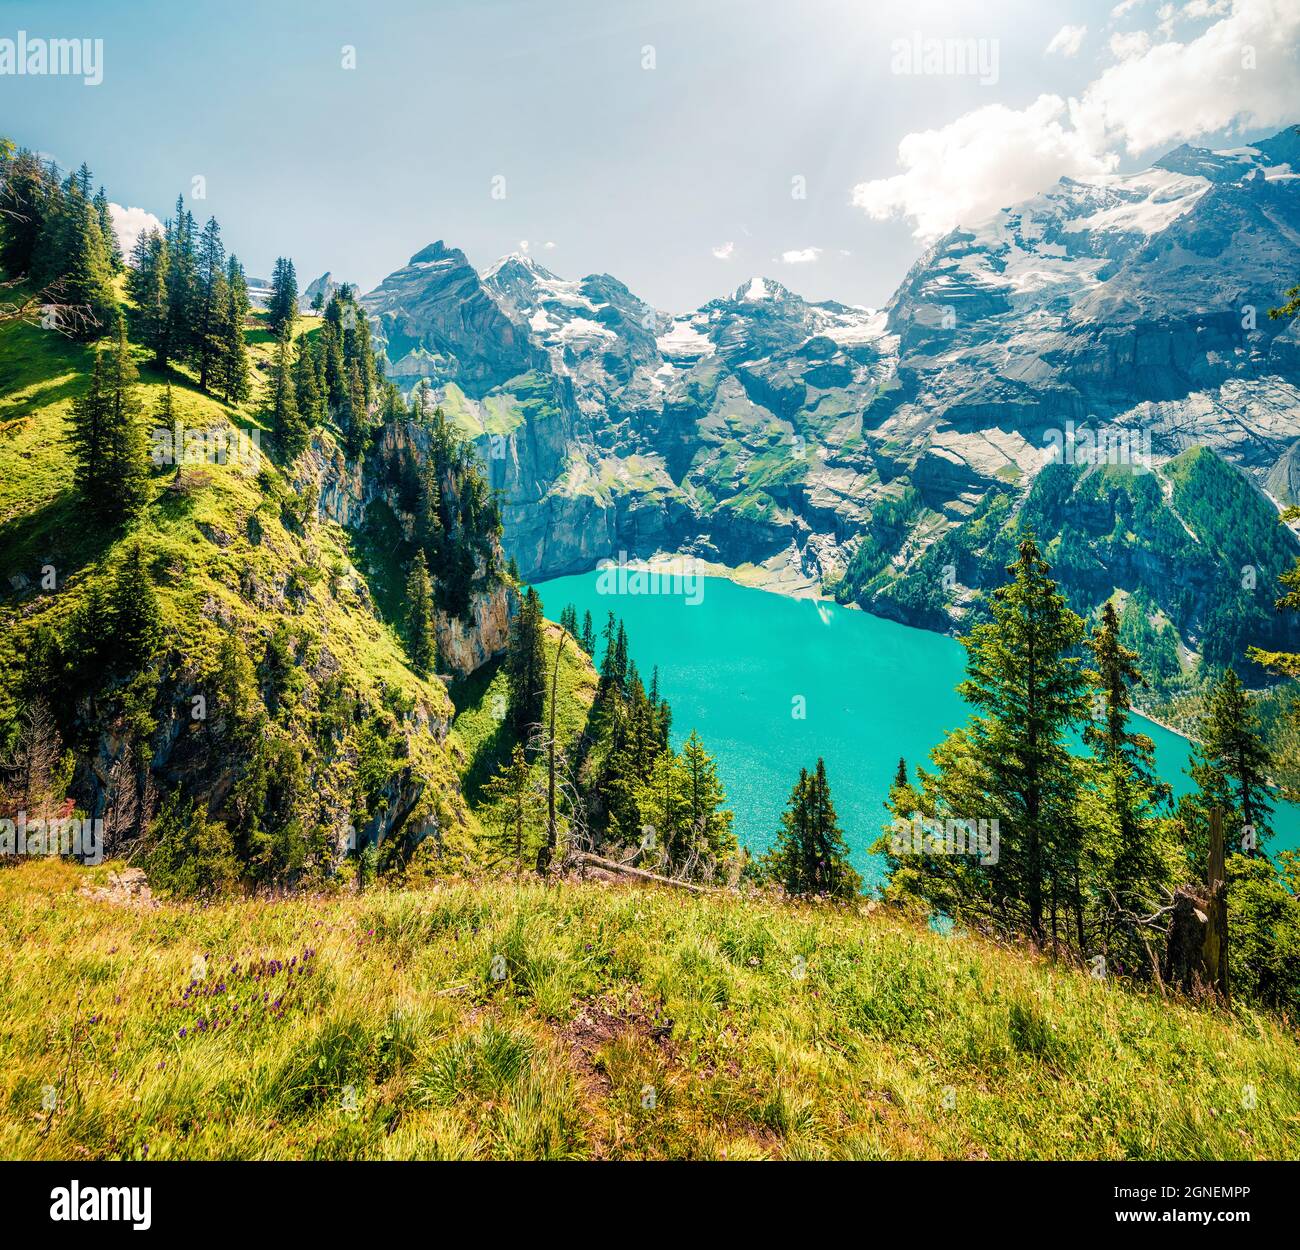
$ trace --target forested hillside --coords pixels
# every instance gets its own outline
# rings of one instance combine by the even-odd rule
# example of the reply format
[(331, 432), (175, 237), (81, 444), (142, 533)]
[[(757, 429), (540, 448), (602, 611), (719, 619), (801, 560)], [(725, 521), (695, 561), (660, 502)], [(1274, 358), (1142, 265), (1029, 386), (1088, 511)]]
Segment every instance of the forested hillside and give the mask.
[[(3, 256), (10, 299), (0, 331), (0, 522), (5, 625), (0, 664), (0, 722), (8, 797), (30, 817), (73, 814), (104, 822), (105, 853), (145, 855), (157, 879), (200, 894), (237, 884), (314, 883), (354, 868), (361, 849), (381, 842), (400, 861), (423, 837), (464, 853), (473, 826), (445, 740), (455, 710), (437, 674), (503, 650), (513, 595), (498, 543), (499, 515), (471, 452), (431, 407), (408, 405), (384, 378), (350, 289), (337, 290), (320, 316), (300, 316), (292, 262), (280, 261), (269, 308), (253, 310), (239, 260), (226, 256), (215, 219), (199, 230), (181, 200), (163, 232), (147, 232), (124, 263), (84, 169), (68, 178), (27, 153), (5, 153)], [(376, 518), (396, 528), (398, 541), (372, 542)], [(393, 596), (393, 576), (417, 593)]]

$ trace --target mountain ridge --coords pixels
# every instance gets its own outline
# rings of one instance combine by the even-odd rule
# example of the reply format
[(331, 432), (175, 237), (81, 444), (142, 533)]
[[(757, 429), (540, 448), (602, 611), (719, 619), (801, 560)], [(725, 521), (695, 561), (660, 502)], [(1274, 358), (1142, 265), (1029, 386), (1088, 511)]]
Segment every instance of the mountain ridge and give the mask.
[[(987, 585), (953, 585), (941, 615), (914, 613), (890, 589), (917, 573), (925, 551), (1008, 490), (1020, 508), (1066, 423), (1126, 432), (1144, 445), (1155, 468), (1200, 445), (1247, 473), (1270, 506), (1291, 502), (1300, 415), (1300, 331), (1265, 314), (1300, 267), (1300, 129), (1292, 127), (1254, 145), (1218, 152), (1182, 145), (1136, 173), (1060, 179), (1045, 191), (940, 238), (921, 255), (881, 310), (806, 299), (760, 274), (687, 314), (659, 311), (609, 275), (562, 279), (522, 252), (502, 257), (479, 274), (460, 250), (434, 243), (363, 298), (396, 377), (406, 386), (425, 376), (465, 433), (477, 440), (504, 501), (505, 543), (527, 579), (580, 571), (606, 556), (684, 552), (731, 565), (757, 565), (771, 585), (826, 592), (916, 624), (962, 629)], [(844, 578), (860, 547), (890, 540), (889, 581), (865, 596)], [(896, 525), (899, 500), (916, 495), (903, 530)]]

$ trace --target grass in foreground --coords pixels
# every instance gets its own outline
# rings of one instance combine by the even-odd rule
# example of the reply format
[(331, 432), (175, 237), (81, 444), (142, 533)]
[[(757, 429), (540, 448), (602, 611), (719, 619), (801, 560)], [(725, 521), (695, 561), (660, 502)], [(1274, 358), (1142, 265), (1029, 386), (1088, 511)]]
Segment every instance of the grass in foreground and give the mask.
[(972, 938), (941, 936), (877, 909), (872, 914), (599, 885), (454, 881), (415, 891), (136, 909), (93, 900), (77, 892), (109, 871), (44, 860), (0, 871), (0, 909), (10, 953), (0, 973), (0, 1156), (67, 1158), (532, 1158), (1297, 1157), (1300, 1153), (1300, 1053), (1295, 1038), (1261, 1017), (1201, 1012), (1134, 993)]

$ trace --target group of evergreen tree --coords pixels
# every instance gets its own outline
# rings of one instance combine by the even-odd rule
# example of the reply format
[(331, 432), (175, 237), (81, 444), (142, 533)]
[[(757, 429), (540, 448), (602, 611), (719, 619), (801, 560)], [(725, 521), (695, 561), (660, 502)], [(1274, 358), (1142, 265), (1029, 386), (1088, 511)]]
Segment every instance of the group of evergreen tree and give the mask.
[(779, 884), (789, 895), (848, 899), (860, 892), (862, 885), (861, 877), (851, 866), (848, 847), (838, 823), (823, 759), (819, 758), (812, 772), (802, 768), (790, 798), (775, 845), (763, 858), (760, 865), (763, 875)]
[(6, 147), (0, 154), (0, 266), (10, 281), (27, 281), (34, 289), (46, 291), (50, 302), (64, 308), (70, 320), (59, 327), (84, 340), (91, 341), (111, 331), (118, 302), (113, 281), (123, 266), (108, 199), (103, 187), (95, 189), (92, 173), (84, 163), (77, 171), (64, 176), (56, 165), (25, 149), (12, 151)]
[[(587, 825), (596, 844), (640, 845), (643, 858), (673, 874), (710, 880), (737, 858), (738, 847), (717, 766), (694, 731), (676, 752), (671, 745), (672, 710), (660, 690), (658, 669), (653, 670), (647, 686), (632, 659), (625, 624), (610, 611), (601, 634), (602, 647), (596, 696), (589, 722), (593, 741), (586, 774)], [(594, 644), (589, 618), (577, 636), (583, 649)]]
[[(1269, 761), (1248, 695), (1234, 670), (1225, 668), (1213, 689), (1189, 770), (1196, 789), (1172, 807), (1169, 787), (1156, 776), (1153, 741), (1131, 727), (1133, 691), (1143, 683), (1135, 654), (1121, 643), (1118, 610), (1107, 602), (1091, 629), (1067, 606), (1032, 535), (1022, 534), (1009, 582), (994, 593), (990, 618), (966, 636), (967, 678), (958, 689), (975, 711), (969, 725), (950, 733), (912, 780), (901, 760), (888, 803), (897, 825), (921, 819), (931, 836), (922, 846), (887, 838), (877, 845), (888, 857), (891, 894), (915, 896), (953, 920), (1005, 936), (1026, 936), (1038, 946), (1084, 960), (1102, 955), (1112, 969), (1149, 976), (1156, 957), (1152, 924), (1178, 884), (1204, 879), (1211, 813), (1222, 812), (1233, 871), (1275, 880), (1275, 868), (1262, 853), (1270, 835)], [(938, 836), (951, 820), (959, 830), (997, 820), (997, 853), (987, 857)], [(1257, 918), (1238, 909), (1234, 920), (1257, 937)], [(1089, 750), (1082, 757), (1070, 749), (1076, 734)]]
[(350, 285), (339, 286), (325, 307), (322, 325), (312, 332), (294, 337), (298, 295), (292, 262), (282, 258), (276, 262), (273, 292), (267, 311), (268, 324), (278, 340), (267, 387), (265, 405), (268, 422), (283, 454), (290, 460), (304, 450), (312, 430), (332, 421), (338, 429), (347, 455), (355, 459), (364, 455), (375, 427), (375, 413), (381, 420), (404, 415), (396, 389), (383, 378), (382, 363), (374, 348), (366, 315)]
[(440, 408), (429, 405), (427, 382), (414, 391), (409, 410), (387, 395), (384, 403), (397, 405), (387, 415), (409, 420), (423, 449), (420, 462), (408, 461), (401, 490), (410, 500), (415, 519), (414, 536), (435, 581), (437, 603), (449, 615), (465, 617), (473, 594), (498, 580), (502, 574), (500, 546), (502, 527), (498, 496), (490, 486), (474, 445), (454, 428)]
[(127, 276), (133, 335), (151, 351), (153, 367), (163, 371), (173, 364), (187, 365), (195, 371), (200, 389), (237, 405), (250, 396), (249, 365), (243, 330), (251, 307), (246, 277), (237, 256), (227, 256), (218, 221), (211, 217), (201, 231), (179, 195), (172, 216), (161, 231), (153, 228), (142, 233), (132, 249)]
[[(967, 677), (958, 690), (975, 711), (968, 726), (952, 731), (933, 753), (934, 771), (919, 770), (914, 784), (901, 766), (889, 799), (896, 820), (905, 824), (920, 815), (931, 835), (922, 847), (886, 848), (895, 887), (910, 889), (953, 919), (1084, 955), (1097, 939), (1157, 900), (1151, 893), (1169, 882), (1169, 822), (1161, 812), (1167, 792), (1153, 777), (1151, 740), (1129, 730), (1132, 687), (1140, 681), (1132, 654), (1119, 643), (1115, 610), (1106, 610), (1089, 638), (1083, 620), (1067, 607), (1031, 534), (1022, 537), (1009, 582), (993, 593), (990, 618), (966, 636)], [(950, 820), (962, 832), (981, 821), (998, 829), (997, 853), (982, 858), (937, 836)], [(1092, 756), (1083, 760), (1070, 750), (1070, 732), (1081, 731)], [(1096, 668), (1084, 668), (1089, 654)]]
[(578, 643), (587, 655), (594, 658), (596, 649), (596, 642), (591, 611), (585, 611), (580, 625), (578, 621), (576, 608), (570, 603), (561, 611), (560, 624)]
[[(738, 848), (717, 767), (696, 732), (691, 733), (678, 751), (670, 745), (671, 707), (660, 694), (657, 669), (647, 688), (630, 656), (626, 627), (611, 611), (605, 624), (596, 696), (571, 766), (569, 800), (581, 807), (578, 820), (594, 850), (633, 847), (644, 866), (690, 879), (714, 879), (738, 860)], [(527, 588), (514, 620), (506, 663), (508, 683), (507, 728), (512, 740), (523, 745), (545, 741), (552, 675), (547, 668), (541, 604), (534, 588)], [(597, 649), (589, 611), (580, 627), (572, 605), (561, 611), (562, 644), (567, 638), (589, 655)], [(522, 819), (518, 784), (509, 781), (521, 765), (514, 758), (504, 765), (495, 783), (498, 792), (515, 795), (512, 819)], [(509, 837), (517, 839), (517, 824)]]

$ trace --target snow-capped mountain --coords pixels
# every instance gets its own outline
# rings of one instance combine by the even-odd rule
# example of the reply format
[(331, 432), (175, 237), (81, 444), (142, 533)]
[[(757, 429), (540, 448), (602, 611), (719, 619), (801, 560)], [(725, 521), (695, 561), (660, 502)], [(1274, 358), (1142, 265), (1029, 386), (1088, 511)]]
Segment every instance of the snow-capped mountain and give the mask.
[(659, 311), (609, 275), (561, 279), (524, 254), (508, 255), (479, 275), (458, 250), (434, 243), (365, 297), (396, 377), (405, 385), (427, 376), (470, 434), (509, 433), (507, 452), (488, 465), (505, 498), (506, 544), (530, 578), (578, 569), (609, 553), (689, 549), (732, 563), (764, 564), (774, 579), (814, 584), (844, 568), (883, 504), (915, 491), (918, 520), (896, 543), (899, 570), (998, 492), (1025, 492), (1042, 465), (1045, 439), (1068, 421), (1143, 430), (1158, 462), (1196, 444), (1210, 445), (1282, 500), (1300, 492), (1300, 331), (1265, 314), (1300, 277), (1300, 132), (1293, 128), (1257, 145), (1219, 153), (1182, 146), (1140, 173), (1070, 179), (943, 238), (920, 257), (883, 310), (808, 301), (762, 275), (687, 315)]

